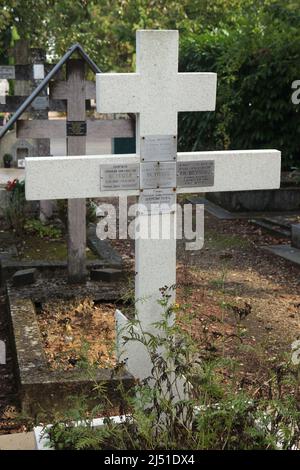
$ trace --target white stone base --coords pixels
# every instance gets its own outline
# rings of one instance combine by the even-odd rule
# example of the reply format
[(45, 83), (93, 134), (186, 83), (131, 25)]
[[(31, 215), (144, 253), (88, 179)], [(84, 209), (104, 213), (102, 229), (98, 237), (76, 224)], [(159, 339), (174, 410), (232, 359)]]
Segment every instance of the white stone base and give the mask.
[[(127, 370), (136, 378), (142, 380), (150, 375), (152, 366), (149, 354), (147, 352), (143, 344), (135, 340), (124, 342), (122, 336), (130, 336), (127, 329), (129, 325), (128, 319), (124, 316), (120, 310), (116, 310), (115, 316), (116, 320), (117, 340), (117, 357), (119, 362), (125, 362)], [(138, 328), (135, 328), (137, 333), (139, 332)]]
[[(36, 450), (55, 450), (52, 446), (51, 448), (50, 442), (48, 436), (44, 435), (43, 431), (44, 427), (42, 426), (38, 426), (34, 428), (34, 436), (35, 440)], [(100, 427), (104, 425), (104, 419), (106, 418), (97, 418), (93, 420), (92, 421), (92, 427)], [(110, 418), (115, 424), (121, 424), (126, 418), (126, 416), (121, 415), (123, 416), (114, 416)], [(79, 426), (80, 425), (84, 425), (84, 423), (79, 422), (75, 425)], [(52, 425), (48, 425), (46, 429), (50, 429)]]

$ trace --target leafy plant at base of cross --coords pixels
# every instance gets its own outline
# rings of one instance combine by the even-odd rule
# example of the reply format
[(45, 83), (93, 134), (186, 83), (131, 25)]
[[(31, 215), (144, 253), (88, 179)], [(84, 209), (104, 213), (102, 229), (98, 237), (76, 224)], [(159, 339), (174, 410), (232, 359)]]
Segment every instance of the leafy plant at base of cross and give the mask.
[[(119, 389), (121, 395), (120, 414), (123, 418), (120, 424), (114, 423), (109, 417), (105, 418), (103, 426), (96, 428), (92, 427), (92, 418), (101, 412), (105, 417), (105, 410), (109, 401), (102, 385), (95, 384), (95, 388), (99, 391), (99, 405), (88, 415), (82, 401), (79, 408), (70, 411), (65, 422), (58, 416), (51, 428), (45, 427), (44, 431), (50, 438), (51, 444), (58, 449), (134, 450), (219, 449), (237, 450), (256, 449), (291, 449), (299, 445), (300, 435), (300, 413), (296, 395), (283, 393), (288, 379), (290, 384), (299, 388), (297, 381), (297, 370), (274, 371), (269, 382), (269, 397), (255, 398), (240, 391), (234, 392), (231, 384), (223, 384), (221, 370), (224, 360), (202, 360), (196, 345), (189, 334), (181, 329), (178, 324), (172, 325), (170, 321), (173, 317), (175, 308), (169, 305), (169, 293), (165, 288), (159, 307), (165, 310), (160, 322), (155, 323), (156, 334), (143, 331), (137, 318), (123, 331), (125, 342), (137, 341), (146, 348), (151, 358), (153, 366), (149, 377), (135, 385), (129, 392), (125, 392), (120, 382)], [(121, 364), (116, 371), (123, 369)]]
[(41, 238), (59, 239), (62, 235), (62, 233), (60, 229), (51, 224), (46, 224), (37, 219), (29, 219), (25, 222), (24, 227), (24, 229), (27, 233), (35, 235), (37, 235)]
[(21, 235), (23, 231), (24, 227), (25, 219), (25, 206), (26, 202), (25, 197), (25, 181), (20, 181), (16, 178), (15, 180), (8, 182), (6, 186), (7, 196), (7, 202), (4, 211), (5, 218), (7, 223), (9, 227), (14, 229), (17, 235)]

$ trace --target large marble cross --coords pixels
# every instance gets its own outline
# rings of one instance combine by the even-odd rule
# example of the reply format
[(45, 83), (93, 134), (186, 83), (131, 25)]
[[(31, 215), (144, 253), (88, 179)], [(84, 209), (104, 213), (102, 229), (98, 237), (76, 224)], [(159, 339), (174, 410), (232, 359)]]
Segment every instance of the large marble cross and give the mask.
[[(130, 74), (97, 74), (97, 110), (102, 113), (137, 113), (137, 155), (53, 157), (26, 158), (26, 199), (47, 199), (125, 196), (136, 195), (144, 206), (162, 201), (171, 207), (176, 200), (176, 194), (221, 191), (253, 190), (278, 188), (280, 183), (280, 152), (275, 150), (259, 150), (177, 153), (177, 114), (181, 111), (213, 111), (215, 107), (217, 76), (213, 73), (178, 73), (178, 31), (137, 31), (137, 72)], [(162, 312), (158, 303), (161, 288), (176, 284), (176, 235), (166, 239), (139, 237), (135, 243), (135, 257), (136, 271), (135, 294), (138, 316), (144, 331), (156, 332), (153, 323), (160, 320)], [(150, 374), (151, 363), (144, 348), (135, 345), (122, 352), (124, 357), (128, 357), (128, 368), (136, 377), (143, 378)], [(152, 226), (162, 226), (166, 223), (176, 227), (176, 214), (174, 210), (150, 213), (141, 210), (135, 222), (140, 234), (148, 231), (150, 216)], [(126, 327), (126, 318), (118, 311), (117, 318), (119, 327)]]

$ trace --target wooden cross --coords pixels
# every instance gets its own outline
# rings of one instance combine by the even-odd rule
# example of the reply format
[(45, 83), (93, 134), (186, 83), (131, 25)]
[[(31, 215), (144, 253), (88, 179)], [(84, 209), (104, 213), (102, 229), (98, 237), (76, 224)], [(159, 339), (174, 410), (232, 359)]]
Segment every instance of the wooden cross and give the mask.
[[(50, 96), (54, 101), (65, 100), (67, 104), (67, 122), (63, 120), (17, 120), (17, 137), (41, 139), (46, 136), (51, 139), (58, 138), (67, 138), (67, 155), (84, 155), (86, 151), (86, 136), (91, 137), (95, 142), (105, 138), (122, 137), (132, 137), (134, 133), (132, 121), (127, 119), (113, 120), (86, 120), (86, 101), (96, 98), (95, 82), (85, 81), (85, 62), (81, 59), (70, 59), (67, 63), (67, 81), (50, 82)], [(75, 283), (85, 282), (86, 278), (86, 213), (85, 198), (72, 199), (68, 198), (68, 277), (70, 282)]]
[[(122, 112), (137, 112), (137, 155), (115, 155), (113, 160), (104, 155), (86, 157), (82, 156), (26, 159), (26, 199), (33, 200), (41, 198), (73, 198), (139, 195), (139, 202), (146, 205), (160, 199), (169, 201), (170, 213), (145, 213), (141, 210), (135, 221), (140, 233), (146, 233), (151, 219), (151, 226), (162, 226), (166, 221), (176, 228), (176, 213), (171, 208), (177, 194), (220, 191), (252, 190), (278, 188), (280, 183), (280, 153), (276, 150), (266, 150), (176, 153), (177, 111), (203, 111), (214, 110), (216, 94), (216, 75), (212, 73), (178, 73), (178, 31), (137, 31), (137, 72), (132, 74), (97, 74), (97, 111), (109, 113)], [(157, 302), (160, 298), (160, 289), (165, 286), (173, 286), (176, 282), (176, 237), (166, 239), (138, 238), (135, 243), (135, 269), (136, 273), (135, 294), (138, 315), (144, 331), (159, 333), (152, 324), (161, 319), (162, 310)], [(151, 362), (145, 349), (131, 341), (122, 355), (127, 358), (128, 370), (141, 380), (150, 375)], [(127, 321), (121, 312), (117, 312), (118, 328), (126, 326)], [(119, 335), (120, 347), (123, 339)]]

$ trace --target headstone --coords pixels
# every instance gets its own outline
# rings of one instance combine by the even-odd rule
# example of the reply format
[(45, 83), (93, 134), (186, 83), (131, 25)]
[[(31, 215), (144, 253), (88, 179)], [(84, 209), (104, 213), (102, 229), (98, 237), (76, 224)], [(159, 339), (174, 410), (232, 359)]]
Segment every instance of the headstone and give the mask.
[(300, 224), (292, 224), (291, 227), (291, 234), (292, 238), (291, 241), (291, 245), (296, 248), (300, 249)]
[[(21, 161), (23, 166), (21, 166), (21, 167), (25, 167), (25, 158), (30, 157), (37, 155), (37, 147), (25, 139), (17, 139), (16, 141), (11, 148), (12, 158), (13, 156), (13, 161), (16, 162), (16, 167), (20, 168), (20, 163)], [(23, 164), (24, 161), (24, 166)]]
[(104, 269), (92, 269), (90, 274), (91, 280), (95, 281), (112, 282), (117, 282), (121, 280), (122, 278), (122, 270), (111, 268), (106, 268)]

